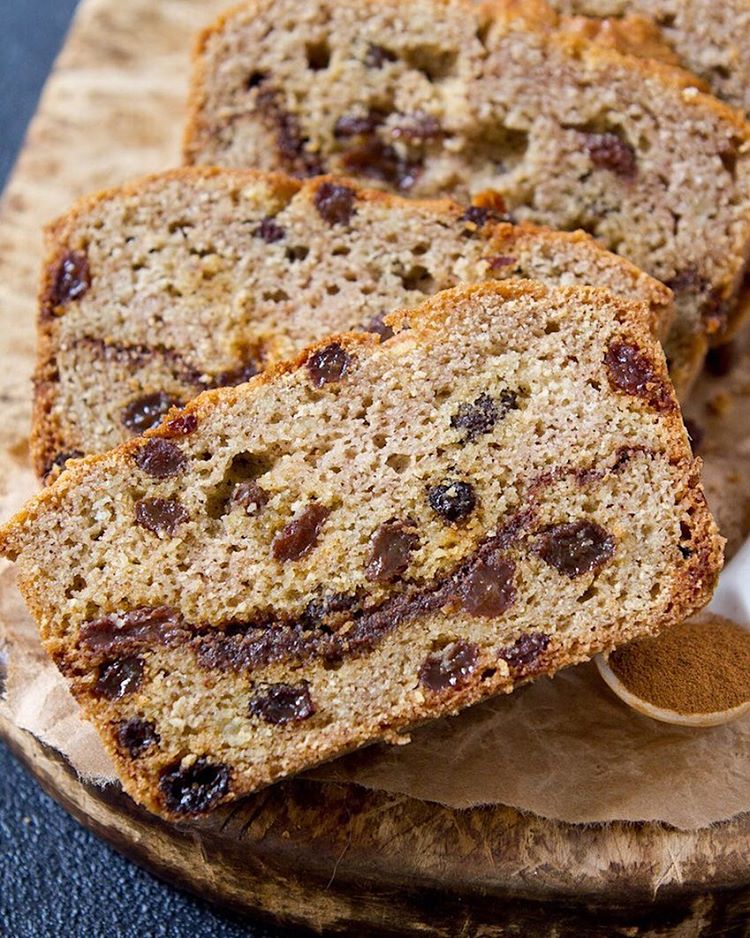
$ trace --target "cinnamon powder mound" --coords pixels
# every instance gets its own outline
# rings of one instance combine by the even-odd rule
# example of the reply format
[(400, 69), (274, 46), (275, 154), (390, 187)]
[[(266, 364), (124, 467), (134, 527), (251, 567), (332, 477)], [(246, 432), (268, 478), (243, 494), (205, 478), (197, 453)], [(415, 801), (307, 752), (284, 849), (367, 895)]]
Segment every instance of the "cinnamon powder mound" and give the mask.
[(707, 615), (698, 620), (689, 620), (666, 630), (657, 636), (637, 640), (613, 652), (609, 659), (609, 666), (627, 689), (640, 698), (656, 706), (685, 714), (717, 712), (737, 707), (750, 699), (750, 634), (729, 620), (713, 615)]

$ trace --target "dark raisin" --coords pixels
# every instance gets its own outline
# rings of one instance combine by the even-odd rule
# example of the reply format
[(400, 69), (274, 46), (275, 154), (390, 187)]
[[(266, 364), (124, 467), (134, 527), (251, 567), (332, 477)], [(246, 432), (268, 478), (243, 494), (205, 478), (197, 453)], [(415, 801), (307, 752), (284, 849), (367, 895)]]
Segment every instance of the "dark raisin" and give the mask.
[(371, 553), (365, 570), (369, 580), (385, 583), (393, 581), (405, 572), (409, 565), (412, 552), (419, 547), (420, 541), (413, 526), (408, 522), (392, 519), (381, 524), (371, 539)]
[(232, 505), (237, 505), (244, 509), (247, 515), (252, 516), (259, 514), (269, 500), (269, 494), (259, 485), (253, 481), (246, 481), (238, 484), (233, 490), (230, 501)]
[(351, 357), (341, 345), (334, 343), (312, 353), (306, 362), (306, 366), (309, 372), (314, 386), (319, 388), (328, 383), (338, 381), (347, 373), (351, 362)]
[(73, 451), (58, 453), (47, 465), (44, 470), (43, 474), (45, 478), (55, 469), (58, 468), (63, 469), (65, 466), (68, 460), (81, 458), (84, 456), (83, 452), (74, 449)]
[(135, 519), (137, 524), (156, 534), (163, 533), (172, 535), (179, 525), (186, 522), (191, 518), (188, 512), (176, 499), (146, 498), (135, 502)]
[(177, 437), (189, 435), (197, 429), (198, 423), (197, 416), (193, 413), (182, 414), (169, 421), (164, 425), (163, 432), (170, 437)]
[(184, 635), (183, 621), (175, 609), (167, 606), (158, 607), (140, 607), (125, 613), (112, 614), (99, 619), (84, 623), (80, 631), (80, 641), (91, 651), (100, 655), (110, 655), (114, 652), (120, 653), (140, 645), (167, 644)]
[(564, 575), (573, 578), (598, 569), (612, 557), (615, 551), (615, 539), (606, 530), (596, 523), (583, 520), (574, 522), (551, 525), (543, 529), (535, 550), (543, 560)]
[(422, 112), (406, 115), (406, 121), (392, 128), (392, 136), (397, 139), (403, 139), (409, 141), (418, 141), (435, 139), (443, 136), (442, 125), (438, 119)]
[(95, 694), (110, 700), (116, 700), (138, 689), (142, 681), (144, 670), (144, 662), (142, 657), (136, 657), (122, 658), (103, 663), (100, 667), (95, 687)]
[(481, 435), (490, 432), (498, 420), (517, 407), (517, 398), (514, 392), (502, 391), (499, 407), (487, 393), (480, 394), (473, 403), (461, 403), (451, 419), (450, 426), (464, 432), (464, 442), (473, 442)]
[(317, 503), (311, 503), (302, 510), (303, 511), (281, 530), (274, 538), (272, 548), (274, 558), (282, 562), (299, 559), (316, 545), (320, 531), (331, 510), (324, 506)]
[(584, 145), (594, 166), (600, 169), (608, 170), (624, 178), (633, 178), (637, 170), (636, 156), (634, 148), (615, 133), (607, 132), (603, 133), (585, 133)]
[(496, 255), (488, 259), (488, 266), (491, 271), (497, 271), (516, 264), (517, 262), (517, 258), (512, 256), (502, 255)]
[(539, 659), (549, 645), (550, 640), (549, 636), (541, 632), (522, 633), (513, 645), (507, 646), (499, 651), (499, 657), (506, 661), (513, 670), (516, 676), (523, 676), (539, 669)]
[(288, 684), (282, 683), (269, 685), (251, 699), (249, 707), (250, 715), (257, 716), (269, 723), (280, 724), (305, 720), (314, 714), (316, 709), (311, 697), (307, 680), (296, 684)]
[(446, 480), (444, 483), (427, 488), (430, 507), (445, 520), (449, 522), (456, 522), (465, 518), (473, 511), (476, 505), (476, 498), (474, 487), (470, 484), (462, 481)]
[(705, 293), (708, 289), (709, 285), (707, 280), (702, 276), (696, 267), (692, 266), (688, 266), (677, 271), (674, 277), (664, 282), (674, 293), (682, 295), (687, 294), (699, 295)]
[(179, 815), (196, 815), (207, 811), (229, 791), (230, 771), (227, 765), (209, 762), (205, 757), (200, 757), (193, 764), (183, 769), (179, 761), (163, 769), (159, 783), (166, 807), (172, 812)]
[(347, 150), (342, 156), (342, 162), (345, 169), (351, 173), (382, 181), (404, 192), (411, 190), (417, 181), (423, 167), (423, 162), (419, 159), (411, 159), (400, 156), (396, 149), (373, 136), (360, 146)]
[(153, 721), (147, 721), (136, 716), (127, 720), (120, 721), (117, 726), (116, 734), (119, 745), (132, 758), (138, 758), (148, 749), (159, 742), (160, 738)]
[(685, 418), (684, 422), (690, 440), (692, 451), (695, 455), (699, 450), (705, 435), (704, 429), (695, 421), (689, 418)]
[(338, 224), (347, 225), (354, 211), (354, 205), (356, 197), (355, 191), (349, 187), (330, 182), (326, 182), (318, 187), (314, 197), (314, 204), (320, 216), (330, 225)]
[(478, 657), (478, 646), (461, 640), (453, 642), (438, 652), (434, 652), (427, 656), (419, 671), (419, 680), (422, 685), (434, 692), (440, 692), (463, 685), (476, 669)]
[(494, 554), (486, 558), (480, 558), (463, 574), (458, 577), (457, 592), (463, 608), (473, 616), (496, 617), (505, 612), (514, 602), (516, 593), (513, 580), (515, 571), (514, 564), (501, 556)]
[(334, 136), (338, 138), (345, 138), (354, 136), (372, 134), (383, 122), (385, 118), (385, 114), (379, 111), (370, 109), (365, 115), (343, 115), (339, 117), (334, 126)]
[(284, 239), (285, 235), (285, 230), (270, 216), (266, 216), (261, 220), (260, 224), (253, 233), (257, 237), (259, 237), (267, 243), (273, 243)]
[(396, 54), (388, 49), (378, 45), (370, 44), (367, 51), (364, 62), (369, 68), (381, 68), (385, 62), (393, 62), (397, 60)]
[(705, 361), (705, 369), (708, 374), (714, 377), (724, 377), (730, 374), (736, 363), (736, 345), (732, 341), (709, 349)]
[(374, 333), (380, 335), (384, 341), (392, 337), (394, 333), (390, 326), (386, 325), (384, 321), (385, 312), (381, 312), (372, 317), (368, 323), (364, 327), (365, 331)]
[(302, 177), (321, 174), (324, 170), (323, 164), (317, 155), (306, 150), (305, 145), (309, 139), (303, 135), (297, 117), (283, 109), (280, 104), (278, 91), (264, 82), (258, 89), (255, 102), (258, 110), (276, 130), (276, 143), (282, 167), (293, 175)]
[(179, 447), (167, 440), (157, 438), (150, 439), (138, 449), (135, 455), (135, 462), (141, 470), (155, 478), (162, 479), (177, 475), (186, 469), (187, 459)]
[(135, 434), (140, 434), (159, 423), (165, 414), (174, 406), (182, 406), (180, 402), (165, 392), (159, 391), (138, 398), (128, 404), (121, 413), (121, 421), (126, 428)]
[(487, 208), (472, 205), (460, 216), (459, 221), (464, 221), (474, 225), (478, 228), (483, 227), (489, 219), (490, 213)]
[(623, 341), (616, 340), (610, 344), (604, 358), (610, 384), (614, 388), (622, 391), (627, 394), (640, 397), (659, 410), (675, 409), (675, 405), (667, 389), (657, 374), (652, 360), (636, 346)]
[(49, 305), (54, 308), (81, 298), (91, 285), (91, 280), (88, 259), (85, 253), (74, 251), (68, 251), (62, 258), (57, 269), (51, 291)]

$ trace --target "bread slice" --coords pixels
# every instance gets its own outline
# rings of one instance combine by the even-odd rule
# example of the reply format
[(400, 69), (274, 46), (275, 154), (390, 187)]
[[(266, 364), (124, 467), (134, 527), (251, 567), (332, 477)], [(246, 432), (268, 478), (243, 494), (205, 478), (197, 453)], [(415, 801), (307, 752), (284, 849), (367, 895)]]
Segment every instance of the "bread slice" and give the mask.
[(603, 20), (602, 27), (593, 37), (626, 48), (632, 52), (683, 65), (702, 78), (715, 95), (750, 114), (750, 0), (597, 0), (550, 0), (551, 6), (560, 13)]
[(500, 222), (497, 204), (467, 209), (447, 200), (424, 202), (393, 197), (329, 179), (303, 183), (283, 176), (253, 172), (189, 169), (157, 175), (82, 201), (50, 230), (41, 293), (40, 336), (32, 449), (37, 470), (43, 477), (57, 470), (68, 456), (102, 452), (158, 422), (172, 405), (185, 403), (207, 387), (241, 382), (268, 364), (284, 358), (328, 334), (357, 329), (382, 329), (381, 316), (397, 308), (416, 305), (428, 294), (464, 281), (526, 277), (553, 284), (593, 284), (650, 304), (654, 326), (663, 335), (674, 311), (670, 290), (580, 233), (573, 235)]
[(695, 77), (669, 66), (627, 55), (575, 36), (547, 4), (537, 0), (480, 5), (467, 0), (254, 0), (227, 13), (198, 40), (185, 152), (188, 163), (284, 169), (302, 175), (325, 171), (358, 175), (380, 186), (422, 197), (451, 192), (461, 199), (488, 188), (500, 191), (514, 217), (562, 229), (582, 228), (675, 290), (678, 314), (667, 348), (675, 384), (686, 387), (699, 369), (708, 341), (725, 341), (749, 310), (750, 302), (737, 302), (750, 251), (750, 126), (737, 111), (697, 90)]
[(594, 288), (555, 288), (521, 281), (455, 288), (385, 320), (397, 334), (387, 341), (362, 333), (334, 337), (240, 386), (207, 391), (156, 429), (105, 454), (74, 462), (0, 532), (0, 552), (17, 562), (18, 581), (46, 647), (111, 752), (128, 793), (154, 811), (172, 817), (197, 814), (287, 775), (426, 719), (436, 717), (685, 618), (707, 602), (721, 563), (721, 541), (709, 514), (660, 346), (650, 333), (648, 309)]

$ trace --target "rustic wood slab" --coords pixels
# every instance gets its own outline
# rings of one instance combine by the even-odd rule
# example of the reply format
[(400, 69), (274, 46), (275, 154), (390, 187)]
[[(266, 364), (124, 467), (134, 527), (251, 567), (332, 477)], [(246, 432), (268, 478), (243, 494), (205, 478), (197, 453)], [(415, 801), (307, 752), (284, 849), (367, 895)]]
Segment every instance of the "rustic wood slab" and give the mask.
[[(305, 925), (324, 933), (490, 936), (744, 935), (750, 918), (750, 819), (744, 817), (700, 831), (684, 832), (656, 824), (569, 825), (498, 807), (457, 811), (405, 797), (304, 780), (283, 783), (199, 823), (172, 826), (137, 807), (116, 785), (102, 789), (82, 783), (62, 757), (10, 723), (0, 712), (0, 734), (51, 795), (92, 831), (163, 878), (232, 909)], [(0, 425), (0, 444), (22, 470), (28, 467), (29, 382), (34, 340), (34, 299), (43, 223), (66, 209), (76, 195), (178, 162), (190, 37), (224, 5), (224, 0), (84, 0), (49, 84), (0, 210), (0, 360), (19, 363), (0, 372), (0, 396), (6, 417)]]

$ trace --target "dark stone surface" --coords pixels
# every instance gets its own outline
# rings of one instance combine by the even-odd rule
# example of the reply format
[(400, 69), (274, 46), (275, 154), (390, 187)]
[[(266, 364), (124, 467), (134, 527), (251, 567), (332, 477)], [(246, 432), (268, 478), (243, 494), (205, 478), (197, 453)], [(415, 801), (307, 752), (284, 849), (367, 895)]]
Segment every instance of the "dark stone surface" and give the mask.
[[(197, 934), (205, 938), (274, 938), (283, 935), (290, 938), (293, 933), (239, 922), (163, 884), (112, 851), (76, 823), (46, 795), (0, 743), (0, 935), (4, 938), (98, 938), (104, 936), (122, 938), (194, 938)], [(76, 0), (1, 0), (2, 26), (0, 33), (0, 124), (0, 186), (4, 185), (37, 102), (38, 95), (67, 28)]]

